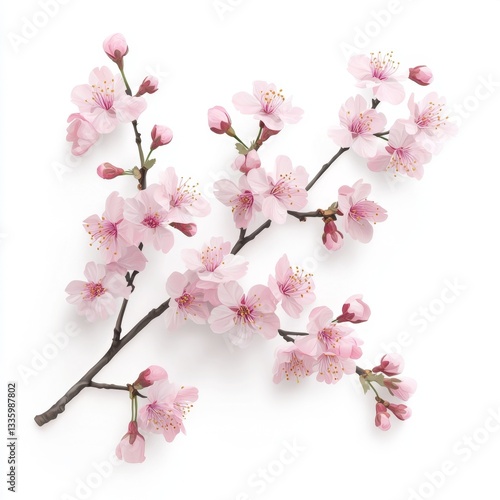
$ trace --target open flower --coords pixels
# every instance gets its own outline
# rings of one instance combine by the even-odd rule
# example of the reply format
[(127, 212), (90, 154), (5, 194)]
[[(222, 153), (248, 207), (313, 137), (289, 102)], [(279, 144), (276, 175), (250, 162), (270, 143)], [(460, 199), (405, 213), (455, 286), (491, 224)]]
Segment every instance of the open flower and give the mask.
[(141, 429), (147, 430), (153, 433), (162, 434), (167, 442), (171, 442), (181, 431), (185, 433), (183, 420), (192, 407), (192, 403), (198, 399), (198, 390), (193, 387), (185, 387), (179, 388), (175, 385), (167, 380), (161, 380), (150, 387), (147, 394), (148, 403), (138, 411), (138, 422)]
[(403, 101), (405, 94), (403, 85), (399, 82), (403, 77), (396, 74), (399, 68), (399, 64), (394, 61), (392, 52), (383, 54), (379, 52), (375, 55), (373, 52), (369, 58), (367, 55), (355, 55), (350, 58), (348, 66), (348, 71), (359, 80), (358, 86), (364, 88), (372, 88), (374, 96), (381, 101), (385, 101), (392, 104), (398, 104)]
[(389, 171), (395, 176), (398, 174), (404, 174), (417, 179), (421, 179), (423, 175), (423, 165), (431, 160), (432, 154), (423, 147), (421, 143), (417, 142), (414, 136), (407, 133), (405, 125), (401, 122), (397, 122), (390, 130), (388, 141), (384, 151), (369, 159), (367, 163), (369, 169), (373, 171)]
[(112, 132), (120, 122), (130, 122), (137, 119), (147, 106), (146, 101), (141, 97), (133, 97), (126, 94), (123, 78), (119, 74), (113, 75), (110, 68), (104, 67), (94, 69), (90, 74), (89, 84), (79, 85), (72, 90), (72, 102), (78, 106), (81, 116), (90, 123), (99, 134), (106, 134)]
[(311, 356), (305, 354), (297, 348), (293, 342), (283, 347), (278, 348), (275, 354), (276, 358), (273, 369), (273, 381), (278, 384), (284, 377), (287, 381), (294, 377), (298, 384), (300, 378), (308, 376), (313, 372), (313, 366), (316, 360)]
[(355, 239), (365, 243), (369, 242), (372, 238), (373, 234), (373, 228), (371, 224), (387, 220), (387, 211), (374, 202), (366, 199), (371, 190), (370, 184), (363, 184), (361, 178), (351, 187), (345, 185), (339, 188), (339, 197), (338, 204), (339, 208), (344, 215), (344, 226), (346, 231)]
[(231, 207), (235, 223), (237, 228), (246, 229), (254, 218), (256, 213), (261, 211), (261, 197), (249, 184), (246, 176), (242, 175), (239, 180), (238, 186), (231, 181), (226, 179), (220, 180), (214, 183), (214, 195), (220, 202), (227, 206)]
[(83, 273), (88, 281), (75, 280), (69, 283), (65, 290), (68, 294), (67, 301), (72, 304), (76, 305), (78, 314), (85, 315), (88, 321), (92, 322), (100, 319), (104, 319), (113, 314), (116, 308), (116, 298), (128, 298), (131, 290), (127, 285), (125, 278), (114, 272), (107, 270), (106, 266), (92, 262), (88, 262)]
[(239, 283), (233, 281), (219, 286), (218, 295), (221, 305), (216, 307), (212, 311), (208, 321), (214, 333), (228, 333), (230, 341), (235, 345), (242, 347), (247, 344), (253, 335), (257, 333), (268, 339), (276, 337), (279, 326), (279, 318), (274, 312), (276, 308), (276, 300), (270, 289), (262, 285), (254, 285), (245, 295)]
[(246, 92), (237, 93), (233, 98), (233, 104), (237, 110), (245, 114), (253, 114), (255, 118), (264, 123), (266, 127), (272, 130), (279, 131), (284, 127), (284, 123), (297, 123), (301, 118), (303, 114), (303, 109), (296, 107), (292, 107), (291, 99), (286, 100), (282, 93), (282, 89), (278, 89), (274, 84), (263, 81), (255, 81), (253, 88), (253, 95)]
[(170, 297), (170, 305), (165, 314), (165, 321), (169, 330), (178, 328), (182, 323), (188, 319), (197, 324), (205, 324), (209, 314), (208, 306), (204, 299), (204, 295), (203, 291), (197, 287), (198, 278), (194, 272), (190, 271), (184, 274), (177, 272), (172, 273), (167, 280), (166, 287), (167, 292)]
[(186, 267), (196, 273), (200, 281), (197, 286), (203, 289), (210, 289), (217, 288), (218, 283), (225, 283), (231, 281), (236, 281), (245, 275), (247, 271), (248, 263), (242, 256), (230, 254), (232, 244), (228, 241), (224, 242), (222, 237), (212, 237), (210, 241), (210, 245), (205, 244), (202, 248), (201, 252), (194, 249), (187, 249), (183, 250), (182, 255)]
[(299, 318), (300, 314), (303, 310), (303, 306), (310, 304), (315, 300), (314, 285), (311, 274), (306, 274), (298, 268), (293, 269), (285, 253), (279, 260), (275, 268), (275, 276), (270, 276), (268, 284), (277, 299), (281, 301), (284, 311), (290, 316), (294, 318)]
[(305, 206), (307, 202), (307, 193), (306, 189), (308, 175), (304, 167), (300, 166), (293, 168), (291, 160), (287, 156), (281, 155), (276, 160), (274, 177), (266, 174), (265, 170), (261, 168), (251, 170), (247, 175), (249, 185), (252, 189), (261, 194), (263, 198), (262, 209), (264, 216), (279, 224), (285, 223), (287, 214), (287, 210), (299, 210)]
[(374, 109), (369, 109), (365, 99), (358, 94), (355, 98), (350, 97), (342, 107), (339, 113), (341, 127), (334, 127), (329, 130), (328, 134), (336, 144), (343, 148), (351, 148), (360, 156), (366, 158), (375, 156), (377, 152), (377, 144), (379, 140), (374, 134), (382, 132), (386, 124), (386, 120), (385, 116)]
[(145, 459), (145, 438), (139, 433), (136, 421), (131, 421), (128, 426), (128, 431), (117, 446), (115, 451), (117, 458), (129, 463), (142, 463)]

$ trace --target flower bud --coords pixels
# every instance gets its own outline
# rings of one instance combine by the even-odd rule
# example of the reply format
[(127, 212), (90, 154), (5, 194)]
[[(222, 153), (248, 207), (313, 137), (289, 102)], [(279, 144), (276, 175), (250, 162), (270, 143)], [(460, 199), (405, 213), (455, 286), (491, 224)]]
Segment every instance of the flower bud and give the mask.
[(233, 170), (238, 170), (245, 174), (247, 174), (250, 170), (261, 167), (261, 162), (257, 152), (258, 151), (252, 150), (245, 155), (242, 154), (238, 155), (232, 165)]
[(328, 250), (337, 250), (341, 248), (343, 244), (343, 235), (337, 228), (334, 219), (329, 219), (325, 222), (324, 231), (322, 238), (323, 243)]
[(409, 79), (422, 86), (426, 86), (433, 82), (433, 75), (431, 70), (427, 66), (421, 65), (416, 67), (409, 69)]
[(166, 145), (170, 143), (173, 137), (173, 133), (171, 129), (165, 126), (155, 125), (151, 132), (152, 141), (150, 149), (153, 150), (161, 146)]
[(153, 365), (148, 368), (140, 373), (136, 381), (132, 384), (135, 389), (139, 390), (143, 388), (151, 386), (155, 381), (163, 380), (168, 378), (167, 372), (161, 367)]
[(123, 70), (123, 58), (128, 52), (128, 46), (126, 41), (123, 35), (118, 33), (112, 35), (105, 39), (103, 43), (103, 48), (109, 58), (117, 64), (120, 70)]
[(398, 419), (403, 420), (409, 419), (412, 413), (410, 408), (403, 404), (399, 404), (389, 403), (387, 407)]
[(159, 83), (157, 78), (153, 76), (147, 76), (142, 82), (138, 91), (136, 94), (136, 98), (143, 95), (147, 93), (147, 94), (151, 94), (155, 93), (158, 89), (158, 85)]
[(262, 129), (261, 135), (259, 140), (259, 144), (261, 144), (267, 140), (272, 136), (277, 134), (281, 131), (279, 130), (273, 130), (266, 127), (262, 121), (259, 124)]
[(97, 167), (97, 173), (101, 178), (106, 179), (112, 179), (116, 177), (124, 174), (124, 170), (109, 163), (105, 162)]
[(197, 227), (195, 223), (185, 223), (171, 222), (173, 223), (168, 224), (181, 232), (185, 235), (189, 237), (191, 237), (195, 235), (197, 231)]
[(229, 115), (223, 107), (219, 106), (212, 107), (208, 111), (208, 123), (210, 130), (217, 134), (227, 134), (234, 137), (234, 132), (231, 127), (231, 120)]
[(337, 322), (345, 322), (358, 323), (366, 321), (369, 319), (371, 312), (369, 306), (361, 300), (363, 295), (353, 295), (347, 299), (342, 308), (342, 314), (337, 318)]
[(136, 421), (130, 421), (128, 428), (128, 431), (123, 437), (117, 446), (115, 451), (116, 455), (119, 459), (129, 463), (142, 463), (145, 459), (145, 438), (139, 433)]
[(376, 404), (376, 408), (375, 425), (384, 431), (388, 430), (391, 426), (390, 419), (390, 415), (387, 409), (383, 403), (377, 402)]
[(375, 373), (381, 372), (388, 376), (392, 376), (400, 374), (403, 370), (404, 366), (404, 360), (400, 354), (394, 353), (384, 355), (381, 359), (380, 364), (371, 370)]

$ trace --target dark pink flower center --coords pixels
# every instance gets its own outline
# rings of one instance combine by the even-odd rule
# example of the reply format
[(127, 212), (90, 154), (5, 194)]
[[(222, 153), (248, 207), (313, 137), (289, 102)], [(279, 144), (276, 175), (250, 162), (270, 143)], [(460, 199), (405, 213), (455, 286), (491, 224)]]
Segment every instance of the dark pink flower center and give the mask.
[(415, 121), (419, 128), (431, 128), (438, 129), (442, 125), (446, 123), (447, 116), (443, 118), (440, 113), (443, 111), (443, 104), (435, 103), (431, 101), (417, 117)]
[(150, 228), (156, 228), (161, 225), (161, 219), (158, 213), (148, 213), (144, 218), (142, 222), (143, 225), (146, 226)]
[(255, 323), (254, 313), (253, 309), (242, 303), (236, 312), (236, 321), (239, 323)]
[(399, 63), (395, 63), (392, 57), (393, 52), (387, 53), (382, 57), (380, 52), (379, 51), (376, 57), (372, 52), (371, 57), (370, 65), (372, 73), (372, 76), (381, 80), (385, 80), (395, 73), (399, 67)]
[(249, 191), (245, 191), (239, 195), (235, 199), (229, 200), (232, 205), (232, 213), (236, 212), (240, 214), (246, 212), (253, 207), (254, 199), (253, 194)]
[(356, 222), (362, 219), (373, 220), (379, 216), (379, 208), (373, 201), (364, 200), (360, 201), (351, 207), (349, 214), (351, 218), (353, 218)]
[(184, 292), (183, 295), (175, 299), (178, 304), (179, 309), (185, 309), (189, 307), (194, 301), (195, 297), (187, 292)]
[(202, 249), (201, 257), (201, 261), (207, 271), (212, 272), (219, 267), (219, 266), (223, 261), (224, 255), (222, 247), (211, 247), (207, 246), (203, 251)]
[(296, 266), (295, 273), (291, 267), (286, 278), (283, 283), (278, 282), (278, 288), (282, 294), (290, 297), (294, 296), (298, 296), (302, 297), (311, 290), (311, 283), (310, 279), (312, 275), (310, 274), (306, 274), (297, 267)]
[(106, 290), (102, 285), (100, 282), (96, 283), (92, 282), (90, 282), (85, 285), (86, 293), (86, 295), (85, 299), (88, 300), (93, 300), (98, 297), (103, 295), (106, 291)]
[[(96, 225), (95, 232), (88, 231), (91, 236), (91, 240), (97, 241), (99, 245), (99, 249), (105, 246), (105, 250), (109, 250), (111, 244), (113, 244), (117, 238), (118, 231), (117, 226), (121, 223), (123, 219), (120, 220), (115, 223), (104, 219)], [(86, 225), (89, 227), (89, 224)]]
[(360, 112), (359, 115), (352, 118), (351, 125), (350, 123), (349, 129), (354, 136), (360, 135), (371, 134), (373, 118), (369, 115), (366, 115)]
[(96, 105), (106, 110), (112, 109), (114, 102), (114, 79), (112, 79), (109, 87), (107, 81), (103, 81), (103, 86), (97, 85), (92, 85), (92, 99)]

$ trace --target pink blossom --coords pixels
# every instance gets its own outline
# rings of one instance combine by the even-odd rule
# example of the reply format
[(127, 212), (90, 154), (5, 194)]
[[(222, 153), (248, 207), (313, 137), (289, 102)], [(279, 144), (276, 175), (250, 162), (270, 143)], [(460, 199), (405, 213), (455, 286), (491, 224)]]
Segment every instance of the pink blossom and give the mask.
[(356, 362), (352, 359), (340, 357), (332, 352), (322, 352), (317, 358), (315, 365), (315, 369), (317, 372), (317, 380), (320, 382), (324, 382), (328, 384), (335, 384), (342, 378), (343, 374), (353, 374), (356, 370)]
[(377, 143), (381, 140), (373, 134), (382, 132), (386, 124), (386, 120), (385, 116), (374, 109), (369, 109), (365, 99), (358, 94), (355, 98), (350, 97), (342, 107), (339, 113), (341, 127), (334, 127), (329, 130), (328, 134), (336, 144), (343, 148), (351, 148), (359, 155), (366, 158), (375, 156), (377, 152)]
[(184, 223), (172, 222), (171, 221), (170, 226), (178, 230), (188, 237), (191, 237), (197, 234), (197, 225), (194, 223)]
[(73, 143), (71, 150), (72, 154), (76, 156), (80, 156), (90, 149), (90, 147), (94, 145), (100, 137), (100, 134), (95, 129), (92, 124), (88, 121), (79, 113), (69, 115), (67, 122), (71, 122), (67, 129), (67, 133), (66, 140)]
[(285, 253), (279, 260), (275, 268), (275, 277), (270, 276), (268, 284), (277, 299), (282, 301), (282, 306), (285, 312), (293, 318), (298, 318), (303, 310), (303, 306), (311, 304), (315, 300), (314, 285), (311, 274), (305, 274), (303, 270), (299, 270), (298, 266), (293, 269)]
[(367, 55), (355, 55), (350, 58), (348, 70), (351, 74), (359, 80), (358, 86), (364, 88), (372, 88), (374, 96), (381, 101), (385, 101), (392, 104), (398, 104), (403, 101), (405, 94), (403, 86), (398, 80), (402, 80), (402, 76), (396, 75), (400, 64), (394, 61), (392, 52), (384, 54), (378, 52), (376, 56), (373, 52), (369, 58)]
[(376, 408), (375, 425), (382, 430), (385, 431), (389, 430), (391, 426), (390, 415), (387, 409), (383, 403), (377, 402), (376, 404)]
[(106, 201), (105, 210), (102, 216), (92, 215), (83, 221), (84, 228), (90, 236), (91, 240), (91, 246), (95, 245), (99, 251), (103, 254), (106, 264), (118, 260), (123, 255), (126, 248), (130, 245), (130, 241), (126, 238), (123, 224), (124, 199), (115, 191), (110, 194)]
[(124, 36), (120, 33), (116, 33), (106, 38), (103, 43), (103, 48), (106, 53), (112, 61), (118, 65), (119, 69), (123, 70), (123, 58), (128, 52), (128, 46)]
[(94, 262), (89, 262), (86, 266), (84, 272), (87, 281), (76, 280), (69, 283), (65, 290), (68, 294), (67, 301), (72, 304), (76, 305), (78, 314), (85, 315), (88, 321), (92, 322), (100, 319), (104, 319), (114, 313), (116, 306), (116, 298), (128, 298), (131, 290), (127, 285), (125, 278), (114, 272), (108, 271), (105, 266)]
[(357, 359), (361, 357), (362, 352), (359, 346), (362, 342), (358, 339), (349, 336), (353, 330), (343, 325), (339, 325), (333, 322), (333, 313), (327, 306), (321, 306), (313, 309), (309, 316), (309, 321), (307, 328), (309, 335), (298, 338), (294, 343), (300, 350), (306, 354), (316, 357), (323, 353), (329, 353), (334, 354), (344, 359), (350, 358)]
[(386, 210), (375, 203), (366, 199), (371, 190), (370, 184), (364, 184), (360, 179), (351, 187), (345, 185), (339, 188), (339, 197), (338, 202), (339, 208), (345, 216), (344, 223), (344, 228), (353, 238), (367, 244), (372, 239), (373, 233), (373, 228), (371, 224), (387, 220), (387, 214)]
[[(401, 121), (405, 126), (407, 133), (415, 135), (417, 140), (421, 141), (424, 146), (431, 152), (437, 152), (438, 150), (436, 143), (442, 142), (456, 133), (457, 129), (456, 125), (448, 121), (447, 110), (444, 97), (439, 97), (436, 92), (432, 92), (419, 102), (415, 104), (414, 94), (411, 95), (408, 103), (408, 107), (410, 111), (410, 119)], [(430, 139), (430, 141), (424, 142), (425, 139)]]
[(256, 168), (260, 168), (261, 162), (258, 154), (256, 150), (251, 150), (245, 155), (242, 154), (238, 155), (232, 165), (233, 170), (238, 170), (245, 174), (246, 174), (251, 170)]
[(308, 376), (313, 372), (313, 366), (315, 362), (314, 358), (303, 353), (296, 347), (294, 343), (291, 343), (283, 347), (278, 348), (275, 354), (276, 358), (273, 369), (273, 382), (278, 383), (284, 378), (288, 381), (292, 377), (294, 377), (298, 384), (300, 378)]
[(159, 82), (157, 77), (153, 76), (147, 76), (143, 81), (140, 86), (138, 92), (136, 93), (136, 97), (143, 96), (141, 95), (147, 94), (151, 94), (155, 93), (158, 89)]
[(271, 137), (278, 134), (281, 130), (273, 130), (265, 126), (265, 124), (261, 121), (259, 124), (260, 128), (262, 128), (262, 131), (260, 137), (257, 144), (261, 145)]
[(152, 142), (150, 146), (150, 150), (154, 150), (159, 147), (170, 143), (173, 137), (173, 133), (171, 129), (165, 126), (159, 125), (154, 125), (153, 130), (152, 128), (151, 134)]
[(418, 84), (422, 86), (426, 86), (433, 82), (433, 76), (432, 72), (428, 67), (424, 65), (420, 65), (409, 69), (409, 74), (408, 78)]
[(287, 101), (282, 93), (282, 89), (278, 89), (274, 84), (261, 81), (255, 81), (253, 87), (253, 95), (246, 92), (237, 93), (232, 99), (235, 108), (244, 114), (253, 114), (255, 118), (264, 123), (266, 127), (272, 130), (279, 131), (284, 127), (284, 123), (296, 123), (301, 119), (303, 112), (302, 108), (292, 107), (291, 98)]
[(128, 431), (117, 446), (115, 452), (117, 458), (129, 463), (142, 463), (145, 459), (145, 438), (139, 433), (136, 421), (131, 421), (128, 426)]
[(146, 101), (141, 97), (133, 97), (126, 94), (123, 78), (118, 74), (114, 76), (108, 67), (95, 68), (90, 74), (89, 84), (79, 85), (72, 90), (72, 102), (77, 105), (83, 118), (90, 122), (98, 133), (104, 134), (112, 132), (120, 122), (130, 122), (137, 119), (147, 106)]
[(279, 325), (279, 318), (274, 312), (276, 308), (276, 299), (269, 288), (262, 285), (254, 285), (245, 295), (240, 285), (236, 282), (220, 283), (218, 290), (218, 297), (222, 305), (215, 307), (212, 311), (208, 321), (214, 333), (228, 333), (230, 342), (241, 347), (247, 344), (253, 335), (258, 333), (267, 339), (275, 338)]
[(334, 220), (328, 219), (324, 226), (324, 231), (322, 237), (323, 244), (325, 245), (328, 250), (336, 250), (340, 249), (343, 245), (343, 234), (338, 230)]
[(301, 166), (294, 168), (290, 159), (286, 156), (280, 155), (276, 160), (274, 176), (267, 175), (264, 169), (261, 168), (252, 170), (247, 174), (248, 182), (252, 189), (263, 196), (262, 211), (264, 216), (279, 224), (285, 223), (287, 215), (287, 210), (299, 210), (307, 204), (307, 193), (306, 188), (308, 177), (306, 170)]
[(228, 241), (224, 242), (222, 237), (212, 237), (210, 241), (210, 245), (205, 244), (202, 248), (200, 252), (193, 249), (186, 249), (182, 251), (182, 256), (187, 268), (197, 273), (199, 280), (198, 287), (204, 289), (216, 288), (219, 283), (226, 283), (230, 281), (235, 281), (241, 278), (246, 274), (248, 265), (247, 261), (242, 256), (230, 254), (232, 244)]
[(121, 250), (121, 256), (117, 259), (107, 264), (106, 266), (109, 271), (117, 272), (118, 274), (125, 275), (129, 271), (142, 271), (146, 268), (147, 259), (137, 246), (131, 245)]
[(97, 169), (97, 173), (101, 178), (109, 180), (118, 177), (116, 176), (121, 176), (124, 172), (124, 170), (111, 164), (111, 163), (106, 162), (100, 165), (99, 165)]
[(166, 371), (160, 366), (153, 365), (144, 370), (140, 373), (136, 381), (132, 384), (135, 389), (140, 390), (147, 387), (151, 386), (154, 382), (168, 379), (168, 375)]
[(169, 307), (165, 314), (165, 320), (167, 325), (167, 329), (171, 330), (179, 328), (183, 322), (189, 319), (197, 324), (205, 324), (209, 314), (208, 306), (204, 300), (204, 295), (203, 291), (197, 287), (198, 278), (194, 272), (190, 272), (183, 274), (174, 271), (167, 280), (166, 286), (167, 294), (171, 297)]
[(417, 385), (416, 381), (410, 378), (399, 379), (393, 378), (384, 378), (384, 384), (391, 394), (392, 395), (397, 397), (402, 400), (407, 401), (415, 391)]
[(397, 404), (391, 403), (386, 407), (400, 420), (404, 420), (409, 419), (412, 413), (410, 408), (403, 404)]
[(367, 164), (370, 170), (375, 171), (391, 171), (395, 177), (398, 173), (404, 174), (417, 179), (421, 179), (423, 175), (423, 165), (431, 160), (432, 154), (428, 151), (411, 135), (407, 133), (404, 123), (400, 122), (396, 122), (396, 124), (391, 128), (387, 145), (385, 151), (368, 160)]
[(202, 196), (198, 190), (198, 184), (190, 184), (191, 178), (186, 179), (182, 178), (179, 180), (173, 167), (168, 167), (166, 170), (160, 173), (160, 184), (150, 186), (155, 188), (154, 193), (154, 199), (166, 209), (169, 213), (169, 221), (179, 223), (190, 223), (193, 216), (200, 217), (205, 217), (210, 211), (210, 206), (206, 199)]
[(174, 241), (173, 235), (169, 228), (169, 212), (153, 198), (153, 194), (156, 186), (152, 185), (146, 189), (138, 192), (135, 197), (126, 200), (124, 210), (124, 228), (127, 239), (135, 245), (139, 245), (141, 242), (145, 244), (152, 244), (155, 249), (166, 253), (172, 248)]
[(342, 315), (338, 316), (336, 320), (338, 323), (343, 322), (350, 322), (354, 324), (364, 322), (368, 320), (371, 314), (370, 308), (366, 303), (362, 301), (362, 295), (358, 294), (352, 296), (347, 299), (342, 308)]
[(404, 360), (402, 356), (396, 353), (385, 354), (381, 359), (380, 364), (372, 369), (373, 373), (377, 373), (381, 372), (388, 376), (392, 376), (400, 374), (404, 368)]
[(237, 228), (246, 229), (253, 220), (257, 212), (261, 211), (261, 196), (251, 188), (245, 175), (240, 177), (238, 187), (232, 181), (225, 179), (220, 180), (214, 183), (214, 195), (220, 202), (227, 206), (231, 207), (233, 213), (233, 217)]
[(217, 134), (223, 134), (234, 135), (234, 132), (231, 127), (231, 119), (227, 111), (223, 107), (219, 106), (212, 107), (208, 111), (208, 124), (211, 131)]
[(154, 433), (162, 434), (167, 442), (172, 442), (174, 438), (178, 435), (180, 431), (185, 432), (183, 420), (192, 407), (192, 403), (198, 399), (198, 390), (193, 387), (184, 387), (180, 388), (166, 380), (161, 380), (150, 387), (147, 394), (148, 403), (139, 410), (138, 417), (139, 427)]

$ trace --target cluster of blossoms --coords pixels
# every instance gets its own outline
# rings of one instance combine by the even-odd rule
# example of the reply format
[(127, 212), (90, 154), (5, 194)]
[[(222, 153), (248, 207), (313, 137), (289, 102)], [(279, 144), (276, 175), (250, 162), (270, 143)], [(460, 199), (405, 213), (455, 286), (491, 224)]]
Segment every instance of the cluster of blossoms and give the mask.
[[(107, 197), (104, 213), (91, 215), (82, 222), (93, 246), (99, 250), (101, 262), (88, 262), (84, 272), (86, 281), (72, 281), (67, 287), (68, 299), (90, 322), (106, 318), (115, 311), (118, 299), (123, 299), (110, 349), (100, 363), (104, 365), (154, 318), (163, 314), (169, 332), (189, 323), (206, 324), (216, 334), (226, 335), (232, 344), (244, 348), (256, 334), (268, 340), (278, 338), (289, 343), (276, 349), (273, 381), (296, 380), (315, 374), (318, 381), (334, 385), (345, 375), (358, 374), (364, 390), (375, 392), (377, 428), (388, 430), (391, 413), (403, 421), (411, 415), (409, 407), (383, 399), (374, 387), (376, 383), (395, 397), (406, 402), (417, 386), (413, 380), (394, 377), (402, 372), (403, 360), (397, 355), (384, 355), (379, 365), (369, 370), (358, 367), (362, 342), (345, 323), (357, 324), (367, 321), (372, 313), (360, 294), (347, 298), (338, 316), (326, 305), (311, 309), (305, 333), (280, 329), (280, 311), (296, 320), (316, 301), (314, 277), (292, 264), (285, 252), (266, 282), (247, 287), (240, 281), (247, 275), (249, 264), (239, 251), (273, 223), (284, 224), (291, 216), (301, 220), (321, 218), (321, 241), (331, 251), (342, 247), (345, 234), (365, 244), (373, 238), (373, 224), (387, 220), (387, 211), (369, 198), (372, 186), (360, 179), (352, 185), (339, 186), (337, 199), (324, 208), (304, 213), (310, 189), (337, 158), (349, 149), (367, 160), (368, 169), (421, 179), (424, 165), (454, 131), (446, 116), (444, 99), (433, 92), (417, 102), (413, 93), (408, 100), (410, 116), (396, 120), (390, 129), (385, 130), (387, 119), (378, 109), (380, 103), (397, 105), (405, 101), (404, 79), (425, 86), (432, 82), (432, 73), (426, 66), (415, 66), (405, 76), (391, 54), (352, 57), (347, 70), (358, 79), (358, 87), (371, 90), (371, 106), (362, 94), (349, 98), (339, 111), (340, 125), (328, 132), (340, 149), (310, 182), (308, 172), (285, 155), (277, 156), (272, 169), (265, 167), (266, 159), (259, 151), (266, 141), (282, 132), (286, 124), (295, 124), (302, 118), (303, 110), (294, 106), (277, 85), (256, 80), (252, 93), (238, 92), (231, 101), (239, 112), (251, 115), (259, 123), (255, 139), (247, 145), (237, 135), (228, 112), (220, 105), (208, 110), (208, 125), (212, 132), (234, 138), (238, 152), (232, 164), (235, 178), (216, 181), (214, 192), (217, 199), (231, 209), (234, 223), (241, 234), (234, 246), (222, 236), (213, 236), (207, 244), (181, 251), (185, 272), (173, 271), (166, 280), (167, 299), (143, 318), (122, 339), (121, 324), (137, 273), (145, 268), (147, 260), (142, 250), (147, 247), (168, 254), (174, 243), (172, 228), (191, 238), (198, 230), (193, 218), (207, 216), (211, 208), (190, 178), (179, 178), (172, 166), (160, 172), (158, 182), (146, 186), (146, 176), (157, 160), (150, 157), (158, 147), (169, 144), (174, 134), (167, 126), (154, 125), (148, 155), (144, 154), (136, 120), (146, 107), (145, 95), (157, 92), (157, 80), (147, 76), (133, 95), (124, 73), (124, 56), (129, 52), (124, 36), (115, 33), (104, 41), (104, 51), (119, 69), (119, 75), (104, 67), (92, 70), (89, 84), (76, 86), (71, 96), (79, 112), (70, 116), (67, 138), (75, 155), (82, 155), (104, 134), (111, 133), (121, 121), (133, 124), (141, 164), (126, 169), (104, 162), (96, 170), (103, 180), (129, 174), (138, 184), (137, 194), (127, 198), (114, 191)], [(146, 432), (161, 433), (169, 443), (183, 428), (183, 418), (199, 395), (197, 389), (172, 385), (164, 369), (153, 365), (142, 372), (134, 383), (123, 386), (95, 384), (88, 373), (46, 413), (34, 418), (40, 426), (57, 416), (79, 391), (90, 386), (128, 391), (132, 408), (128, 431), (117, 446), (116, 455), (128, 462), (143, 462)], [(148, 398), (144, 406), (139, 410), (139, 397)], [(262, 225), (249, 231), (259, 216)]]
[[(116, 448), (116, 457), (130, 463), (142, 463), (145, 459), (145, 437), (140, 433), (139, 429), (145, 433), (162, 434), (167, 442), (171, 442), (181, 431), (185, 433), (183, 419), (192, 407), (192, 403), (198, 399), (198, 390), (193, 387), (179, 387), (168, 380), (168, 374), (163, 368), (153, 365), (140, 373), (136, 381), (132, 384), (127, 384), (132, 404), (132, 418), (128, 425), (128, 431), (123, 437)], [(138, 397), (143, 389), (147, 389), (147, 401), (142, 408), (138, 409)]]

